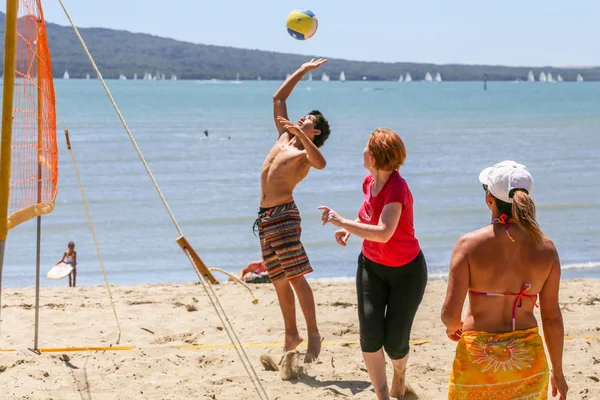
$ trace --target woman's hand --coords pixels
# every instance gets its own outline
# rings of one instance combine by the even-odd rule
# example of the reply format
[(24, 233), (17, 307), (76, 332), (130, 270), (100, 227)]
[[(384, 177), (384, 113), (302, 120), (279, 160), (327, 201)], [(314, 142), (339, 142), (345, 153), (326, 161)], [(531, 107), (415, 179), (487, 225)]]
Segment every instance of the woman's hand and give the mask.
[(559, 394), (560, 395), (559, 400), (566, 400), (567, 398), (568, 387), (563, 373), (557, 374), (552, 372), (551, 380), (552, 396), (555, 397)]
[(344, 229), (342, 229), (335, 232), (335, 238), (338, 244), (345, 247), (349, 238), (351, 234), (347, 231)]
[(459, 341), (462, 335), (462, 330), (463, 322), (461, 321), (460, 325), (456, 327), (453, 329), (446, 329), (446, 333), (449, 339), (450, 339), (457, 342)]
[(337, 227), (341, 227), (342, 224), (344, 219), (332, 209), (326, 206), (319, 206), (321, 207), (317, 207), (317, 209), (321, 210), (322, 214), (321, 219), (323, 223), (323, 225), (327, 225), (325, 224), (330, 223), (333, 225)]

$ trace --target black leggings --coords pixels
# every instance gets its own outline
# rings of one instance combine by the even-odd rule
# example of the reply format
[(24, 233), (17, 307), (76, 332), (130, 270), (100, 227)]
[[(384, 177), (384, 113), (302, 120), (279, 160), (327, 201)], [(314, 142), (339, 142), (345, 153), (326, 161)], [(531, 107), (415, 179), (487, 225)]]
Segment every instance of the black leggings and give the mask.
[(383, 346), (388, 356), (393, 360), (400, 359), (408, 355), (410, 334), (415, 315), (422, 300), (427, 282), (427, 265), (422, 251), (412, 262), (400, 267), (390, 267), (376, 263), (368, 259), (361, 253), (358, 259), (358, 268), (356, 277), (361, 350), (365, 352), (378, 352)]

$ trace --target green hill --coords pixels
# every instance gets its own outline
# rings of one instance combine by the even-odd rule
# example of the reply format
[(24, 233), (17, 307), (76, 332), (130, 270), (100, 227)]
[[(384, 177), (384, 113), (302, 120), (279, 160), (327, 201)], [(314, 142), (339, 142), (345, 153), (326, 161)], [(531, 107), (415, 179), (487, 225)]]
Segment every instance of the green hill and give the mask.
[[(81, 28), (80, 32), (105, 78), (117, 78), (121, 73), (131, 78), (135, 72), (141, 78), (146, 70), (154, 75), (158, 70), (168, 78), (174, 73), (181, 79), (234, 79), (238, 73), (241, 79), (268, 79), (281, 80), (310, 57), (299, 55), (189, 43), (151, 35), (99, 28)], [(413, 80), (422, 80), (428, 71), (433, 75), (438, 71), (446, 81), (466, 81), (481, 80), (486, 74), (488, 80), (525, 80), (529, 71), (533, 71), (537, 79), (541, 71), (550, 72), (556, 77), (559, 73), (566, 81), (573, 81), (580, 72), (586, 81), (600, 80), (600, 67), (585, 69), (570, 69), (547, 67), (541, 68), (476, 65), (442, 65), (411, 63), (362, 62), (339, 59), (332, 59), (318, 71), (327, 73), (334, 80), (338, 79), (340, 71), (344, 71), (347, 80), (360, 80), (363, 76), (370, 80), (397, 80), (401, 74), (411, 73)], [(47, 29), (53, 64), (54, 77), (61, 77), (67, 69), (72, 78), (82, 78), (88, 73), (94, 77), (92, 69), (71, 27), (48, 23)], [(3, 57), (5, 21), (5, 14), (0, 13), (0, 52)]]

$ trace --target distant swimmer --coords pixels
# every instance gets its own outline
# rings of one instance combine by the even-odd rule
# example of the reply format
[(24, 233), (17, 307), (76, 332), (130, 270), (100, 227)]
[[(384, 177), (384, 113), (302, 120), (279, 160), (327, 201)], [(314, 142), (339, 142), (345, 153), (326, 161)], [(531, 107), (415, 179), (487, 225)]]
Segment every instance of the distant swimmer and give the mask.
[(205, 137), (208, 137), (209, 133), (208, 134), (208, 130), (204, 130)]

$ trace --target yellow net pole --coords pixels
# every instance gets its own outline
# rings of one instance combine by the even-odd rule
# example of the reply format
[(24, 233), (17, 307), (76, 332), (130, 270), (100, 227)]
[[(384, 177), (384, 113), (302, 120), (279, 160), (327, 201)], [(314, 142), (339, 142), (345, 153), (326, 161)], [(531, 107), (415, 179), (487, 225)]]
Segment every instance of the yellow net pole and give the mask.
[(13, 114), (13, 103), (15, 72), (16, 54), (16, 30), (18, 6), (18, 0), (7, 0), (4, 66), (3, 100), (2, 109), (2, 132), (0, 150), (0, 241), (5, 243), (8, 230), (7, 219), (10, 184), (11, 164), (11, 153)]
[(4, 65), (3, 100), (2, 109), (2, 124), (0, 150), (0, 314), (2, 306), (1, 304), (2, 274), (6, 240), (8, 229), (8, 206), (10, 191), (12, 129), (13, 117), (13, 102), (16, 58), (16, 45), (17, 41), (16, 32), (18, 5), (18, 0), (7, 0), (6, 5), (5, 42)]
[[(37, 77), (36, 81), (37, 85), (37, 130), (38, 138), (37, 142), (38, 172), (37, 186), (38, 191), (37, 202), (39, 205), (42, 201), (42, 179), (43, 139), (43, 105), (42, 98), (43, 98), (41, 73), (40, 50), (39, 52), (40, 41), (36, 40), (37, 45), (36, 48), (37, 60), (36, 73)], [(38, 215), (37, 220), (36, 269), (35, 309), (34, 347), (34, 351), (38, 349), (39, 321), (40, 278), (41, 239), (41, 215)]]

